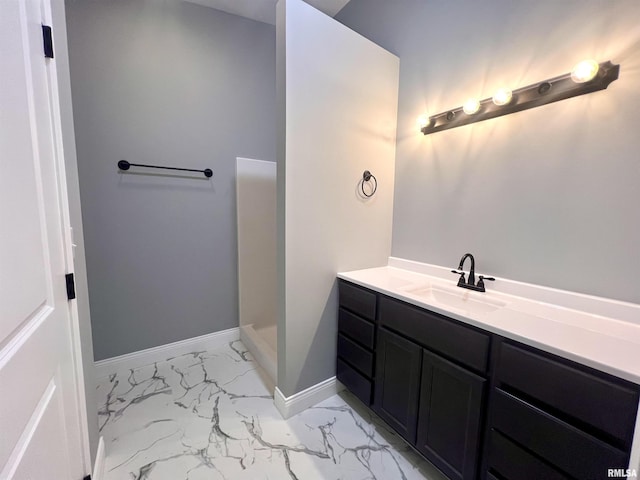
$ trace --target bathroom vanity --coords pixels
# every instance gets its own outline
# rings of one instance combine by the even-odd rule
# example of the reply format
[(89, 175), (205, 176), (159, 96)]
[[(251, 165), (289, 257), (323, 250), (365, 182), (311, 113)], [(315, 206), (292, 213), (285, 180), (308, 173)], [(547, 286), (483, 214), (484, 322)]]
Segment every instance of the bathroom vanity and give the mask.
[[(559, 479), (602, 479), (633, 466), (632, 451), (640, 391), (638, 365), (625, 366), (625, 356), (639, 338), (628, 338), (640, 331), (640, 327), (613, 324), (602, 326), (616, 331), (600, 343), (585, 344), (585, 340), (597, 340), (596, 319), (590, 317), (579, 323), (581, 313), (508, 295), (457, 291), (439, 279), (385, 267), (339, 274), (339, 306), (337, 378), (419, 452), (451, 479), (524, 480)], [(606, 363), (601, 354), (589, 358), (585, 349), (611, 348), (612, 339), (621, 341), (618, 349)], [(543, 319), (556, 310), (564, 322)], [(572, 329), (586, 332), (583, 338), (570, 338)], [(537, 328), (545, 330), (540, 335), (529, 334)]]

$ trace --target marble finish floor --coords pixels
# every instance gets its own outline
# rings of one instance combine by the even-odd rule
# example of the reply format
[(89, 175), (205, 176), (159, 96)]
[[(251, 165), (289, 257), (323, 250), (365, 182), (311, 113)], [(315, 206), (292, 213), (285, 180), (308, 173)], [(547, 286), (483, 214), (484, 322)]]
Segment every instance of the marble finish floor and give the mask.
[(107, 454), (105, 480), (239, 480), (248, 479), (297, 480), (333, 479), (364, 480), (444, 480), (443, 476), (416, 454), (378, 418), (347, 392), (335, 396), (287, 420), (283, 420), (273, 403), (272, 388), (268, 387), (261, 370), (239, 340), (224, 347), (207, 352), (194, 352), (134, 370), (116, 372), (100, 380), (98, 388), (100, 432), (104, 436)]

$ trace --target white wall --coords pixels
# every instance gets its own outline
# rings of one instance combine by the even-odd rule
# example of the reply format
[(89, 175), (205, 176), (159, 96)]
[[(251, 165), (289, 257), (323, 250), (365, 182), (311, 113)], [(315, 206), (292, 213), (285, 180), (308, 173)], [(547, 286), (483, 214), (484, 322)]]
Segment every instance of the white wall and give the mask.
[[(278, 4), (277, 39), (277, 87), (280, 112), (278, 165), (279, 185), (279, 260), (278, 387), (286, 397), (335, 375), (337, 319), (336, 272), (385, 265), (390, 252), (394, 181), (395, 136), (398, 92), (398, 58), (299, 0), (281, 0)], [(374, 198), (363, 200), (356, 192), (364, 170), (370, 170), (377, 178), (379, 186)]]
[(257, 329), (276, 324), (277, 283), (276, 278), (276, 163), (272, 162), (242, 158), (236, 158), (236, 188), (238, 255), (239, 325), (243, 326), (252, 325)]

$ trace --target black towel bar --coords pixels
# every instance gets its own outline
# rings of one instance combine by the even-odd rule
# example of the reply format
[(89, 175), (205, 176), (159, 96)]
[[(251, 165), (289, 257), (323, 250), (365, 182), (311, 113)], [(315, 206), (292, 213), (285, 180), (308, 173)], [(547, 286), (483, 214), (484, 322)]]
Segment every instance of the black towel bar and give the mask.
[(152, 165), (131, 163), (125, 160), (120, 160), (117, 164), (119, 169), (126, 171), (132, 166), (138, 167), (151, 168), (182, 171), (195, 172), (203, 173), (205, 177), (210, 178), (213, 174), (212, 170), (208, 168), (203, 170), (183, 168), (177, 167), (171, 167)]

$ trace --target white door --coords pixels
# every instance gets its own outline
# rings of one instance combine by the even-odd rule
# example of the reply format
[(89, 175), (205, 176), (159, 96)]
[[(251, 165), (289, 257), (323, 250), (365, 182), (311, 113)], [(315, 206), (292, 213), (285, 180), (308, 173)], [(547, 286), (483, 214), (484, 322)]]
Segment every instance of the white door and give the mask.
[(61, 149), (54, 60), (44, 58), (42, 24), (48, 24), (51, 16), (49, 0), (0, 0), (0, 480), (82, 480), (86, 471), (86, 447), (79, 413), (82, 395), (78, 388), (75, 374), (70, 309), (66, 294), (65, 274), (72, 265), (68, 237), (62, 221), (68, 207)]

